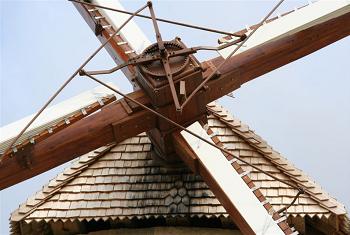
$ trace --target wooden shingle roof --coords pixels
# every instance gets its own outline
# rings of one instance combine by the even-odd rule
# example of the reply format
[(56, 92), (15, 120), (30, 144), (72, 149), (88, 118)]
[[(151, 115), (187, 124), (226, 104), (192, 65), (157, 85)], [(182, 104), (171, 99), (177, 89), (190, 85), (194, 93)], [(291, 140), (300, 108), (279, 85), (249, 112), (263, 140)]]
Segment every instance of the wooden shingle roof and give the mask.
[[(13, 229), (13, 234), (16, 234), (16, 222), (23, 221), (29, 223), (33, 221), (43, 221), (106, 220), (158, 217), (193, 216), (219, 217), (228, 215), (201, 177), (192, 173), (184, 164), (168, 165), (153, 154), (151, 142), (144, 133), (115, 145), (107, 146), (96, 150), (79, 158), (68, 168), (51, 181), (13, 212), (10, 219)], [(288, 209), (287, 215), (293, 217), (306, 215), (326, 219), (333, 215), (342, 217), (340, 226), (344, 229), (349, 228), (349, 224), (344, 206), (328, 194), (304, 173), (289, 162), (280, 154), (274, 150), (261, 138), (240, 121), (232, 116), (220, 106), (211, 103), (208, 107), (208, 124), (215, 134), (229, 151), (277, 177), (290, 181), (305, 188), (306, 194), (300, 195), (295, 204)], [(250, 172), (249, 176), (269, 201), (275, 210), (279, 209), (290, 204), (298, 191), (261, 173), (240, 162), (243, 169)]]

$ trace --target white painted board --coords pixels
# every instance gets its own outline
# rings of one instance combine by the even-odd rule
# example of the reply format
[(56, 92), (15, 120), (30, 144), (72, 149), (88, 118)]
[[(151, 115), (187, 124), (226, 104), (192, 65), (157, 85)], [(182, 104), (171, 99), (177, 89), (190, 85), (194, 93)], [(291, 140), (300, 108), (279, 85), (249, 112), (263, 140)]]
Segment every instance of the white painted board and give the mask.
[[(89, 90), (71, 98), (57, 104), (49, 107), (45, 110), (28, 129), (17, 142), (18, 143), (28, 139), (46, 129), (52, 126), (56, 123), (72, 115), (78, 111), (104, 98), (109, 97), (116, 94), (109, 89), (103, 86), (99, 86), (95, 88), (90, 90)], [(29, 122), (33, 118), (35, 114), (33, 114), (19, 120), (4, 126), (0, 128), (0, 154), (2, 154), (10, 143)], [(116, 89), (118, 89), (113, 83), (107, 83)]]
[[(121, 30), (120, 35), (138, 55), (148, 46), (152, 44), (143, 32), (133, 20), (132, 20)], [(130, 17), (130, 15), (125, 14), (103, 9), (99, 9), (99, 11), (116, 30)], [(121, 3), (117, 0), (94, 0), (93, 3), (99, 5), (117, 9), (125, 10)], [(140, 8), (145, 2), (140, 2)], [(147, 11), (147, 8), (144, 10)]]
[[(325, 21), (339, 16), (350, 12), (350, 0), (319, 0), (295, 11), (270, 22), (262, 25), (247, 41), (235, 54), (236, 55), (254, 47), (280, 38), (300, 31), (304, 29), (321, 23)], [(219, 52), (222, 57), (227, 58), (228, 55), (238, 46), (234, 45), (224, 49)], [(251, 34), (252, 30), (248, 30), (247, 34)]]
[[(199, 159), (219, 185), (224, 192), (234, 205), (242, 216), (257, 235), (283, 235), (284, 233), (273, 219), (268, 213), (264, 207), (240, 176), (225, 157), (220, 150), (202, 141), (190, 134), (182, 130), (181, 134), (191, 147), (192, 149), (197, 155)], [(210, 137), (198, 122), (197, 122), (188, 127), (188, 129), (213, 143)]]

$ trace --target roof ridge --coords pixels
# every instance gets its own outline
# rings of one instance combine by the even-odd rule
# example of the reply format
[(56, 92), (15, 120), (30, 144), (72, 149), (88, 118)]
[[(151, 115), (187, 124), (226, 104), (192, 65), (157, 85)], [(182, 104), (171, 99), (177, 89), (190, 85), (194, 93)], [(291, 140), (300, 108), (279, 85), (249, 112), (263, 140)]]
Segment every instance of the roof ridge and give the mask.
[[(81, 173), (92, 164), (96, 162), (99, 158), (103, 156), (110, 151), (110, 149), (117, 145), (115, 144), (109, 144), (111, 145), (101, 147), (95, 150), (81, 156), (63, 171), (56, 176), (52, 179), (37, 192), (20, 205), (12, 214), (11, 212), (10, 220), (14, 222), (19, 221), (25, 218), (29, 215), (36, 209), (40, 206), (45, 203), (57, 193), (61, 189), (68, 183), (76, 177), (73, 177)], [(26, 207), (29, 205), (33, 207), (23, 213), (23, 215), (19, 215), (21, 207)], [(35, 203), (27, 203), (31, 201), (33, 202), (38, 201)]]
[[(221, 121), (228, 125), (230, 129), (240, 136), (244, 138), (248, 144), (259, 152), (279, 169), (294, 182), (298, 185), (305, 187), (305, 183), (311, 184), (318, 191), (320, 195), (323, 195), (327, 197), (327, 201), (333, 204), (337, 206), (325, 205), (325, 201), (321, 199), (313, 192), (308, 189), (306, 189), (308, 195), (314, 200), (319, 203), (319, 205), (334, 213), (338, 215), (347, 214), (345, 206), (334, 198), (304, 172), (298, 168), (270, 146), (264, 139), (249, 128), (249, 126), (243, 123), (238, 119), (232, 116), (223, 106), (219, 105), (215, 102), (213, 102), (207, 105), (207, 109), (216, 117)], [(276, 161), (282, 161), (282, 164), (281, 164)], [(306, 182), (302, 182), (302, 180), (307, 180)], [(294, 171), (294, 175), (290, 173)]]

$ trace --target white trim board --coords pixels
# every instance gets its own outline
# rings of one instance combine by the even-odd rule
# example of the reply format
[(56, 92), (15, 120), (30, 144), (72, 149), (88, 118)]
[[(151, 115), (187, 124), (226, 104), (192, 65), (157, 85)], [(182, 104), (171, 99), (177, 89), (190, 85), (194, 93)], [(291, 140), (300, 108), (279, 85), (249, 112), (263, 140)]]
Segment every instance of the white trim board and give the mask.
[[(20, 143), (25, 140), (29, 139), (39, 133), (55, 125), (56, 123), (69, 117), (78, 111), (90, 105), (103, 99), (111, 96), (116, 95), (113, 91), (103, 86), (98, 86), (66, 100), (59, 103), (51, 106), (44, 110), (44, 111), (34, 122), (27, 130), (19, 139), (16, 143)], [(34, 116), (36, 114), (32, 114), (19, 120), (4, 126), (0, 127), (0, 155), (12, 141)], [(118, 90), (117, 86), (112, 83), (108, 83), (108, 84)]]
[[(190, 134), (182, 130), (181, 134), (198, 157), (201, 162), (236, 208), (241, 215), (257, 235), (284, 235), (284, 233), (264, 207), (241, 177), (232, 166), (220, 150), (202, 141)], [(188, 129), (213, 143), (210, 137), (198, 122), (197, 122), (188, 127)]]
[[(132, 19), (120, 32), (121, 36), (138, 55), (148, 46), (152, 44), (143, 32)], [(125, 14), (109, 10), (99, 9), (99, 11), (114, 28), (114, 29), (118, 29), (130, 16), (130, 15)], [(120, 1), (116, 0), (110, 1), (112, 0), (94, 0), (93, 2), (94, 4), (108, 7), (117, 9), (124, 10), (124, 8), (120, 2)], [(144, 10), (147, 11), (147, 9)]]
[[(307, 6), (303, 7), (270, 22), (262, 25), (235, 54), (236, 55), (247, 50), (259, 45), (261, 45), (267, 42), (275, 40), (285, 36), (290, 35), (328, 20), (350, 12), (350, 0), (321, 0), (311, 3)], [(225, 58), (238, 46), (234, 45), (219, 51), (220, 55)], [(247, 34), (249, 35), (253, 30), (248, 30)], [(227, 42), (233, 41), (231, 39)]]

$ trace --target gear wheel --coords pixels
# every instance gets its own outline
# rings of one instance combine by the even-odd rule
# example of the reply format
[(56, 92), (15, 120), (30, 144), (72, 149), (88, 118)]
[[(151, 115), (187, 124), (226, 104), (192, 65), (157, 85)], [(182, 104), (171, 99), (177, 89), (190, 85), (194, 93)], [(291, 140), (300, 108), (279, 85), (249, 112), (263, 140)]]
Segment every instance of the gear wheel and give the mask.
[[(165, 77), (166, 73), (163, 65), (161, 61), (160, 60), (157, 60), (153, 61), (144, 63), (140, 66), (143, 72), (144, 72), (152, 76), (161, 77)], [(173, 75), (176, 75), (183, 71), (184, 68), (188, 65), (189, 61), (189, 56), (187, 55), (180, 55), (182, 56), (170, 57), (169, 60), (169, 64)], [(180, 44), (176, 42), (172, 41), (165, 41), (164, 43), (165, 49), (166, 49), (168, 53), (180, 50), (185, 48)], [(154, 44), (153, 44), (148, 47), (143, 51), (142, 56), (151, 56), (158, 55), (160, 54), (157, 43), (156, 43)]]

